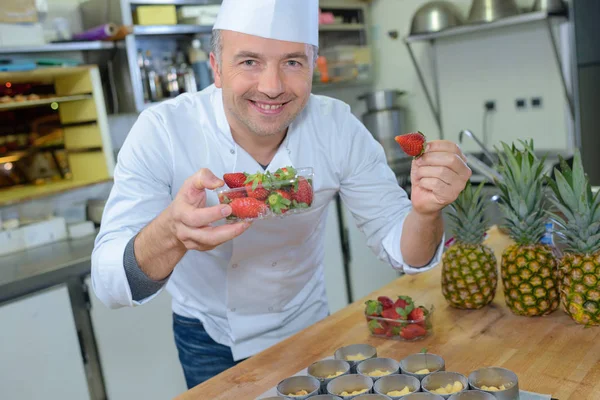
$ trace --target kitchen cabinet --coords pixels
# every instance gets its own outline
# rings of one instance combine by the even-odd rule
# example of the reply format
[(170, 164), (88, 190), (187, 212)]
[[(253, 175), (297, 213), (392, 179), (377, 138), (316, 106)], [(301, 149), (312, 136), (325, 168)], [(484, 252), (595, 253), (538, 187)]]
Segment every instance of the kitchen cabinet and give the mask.
[[(171, 296), (165, 291), (143, 306), (112, 310), (102, 305), (90, 289), (91, 316), (102, 367), (106, 387), (107, 397), (112, 400), (147, 399), (145, 400), (173, 398), (187, 389), (182, 369), (179, 362), (172, 331)], [(91, 283), (89, 277), (85, 282), (91, 290)]]
[(0, 163), (11, 179), (1, 183), (0, 206), (111, 180), (115, 164), (115, 160), (110, 136), (100, 73), (97, 66), (90, 66), (40, 68), (28, 71), (18, 71), (0, 72), (0, 84), (2, 88), (0, 110)]
[(47, 399), (76, 400), (89, 399), (88, 391), (81, 352), (66, 285), (62, 285), (0, 306), (0, 319), (2, 326), (0, 333), (0, 397), (4, 399)]

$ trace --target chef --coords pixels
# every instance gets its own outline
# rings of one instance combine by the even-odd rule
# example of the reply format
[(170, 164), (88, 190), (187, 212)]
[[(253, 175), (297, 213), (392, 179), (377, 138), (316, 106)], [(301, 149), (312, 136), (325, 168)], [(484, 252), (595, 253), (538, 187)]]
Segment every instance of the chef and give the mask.
[[(439, 262), (443, 247), (442, 208), (456, 199), (471, 174), (457, 145), (447, 141), (429, 141), (425, 154), (412, 163), (412, 200), (401, 188), (386, 161), (383, 148), (352, 113), (348, 105), (330, 97), (311, 95), (311, 85), (318, 48), (318, 0), (224, 0), (214, 27), (210, 61), (215, 74), (215, 84), (200, 93), (182, 95), (141, 112), (119, 154), (112, 187), (92, 256), (92, 283), (97, 297), (110, 308), (141, 306), (165, 289), (172, 295), (174, 337), (188, 387), (192, 387), (328, 316), (324, 277), (325, 227), (329, 205), (338, 193), (374, 253), (393, 268), (412, 274), (427, 270)], [(220, 205), (214, 190), (224, 185), (223, 173), (273, 171), (285, 166), (314, 168), (314, 201), (309, 211), (281, 219), (229, 224), (223, 222), (232, 211), (230, 205)]]

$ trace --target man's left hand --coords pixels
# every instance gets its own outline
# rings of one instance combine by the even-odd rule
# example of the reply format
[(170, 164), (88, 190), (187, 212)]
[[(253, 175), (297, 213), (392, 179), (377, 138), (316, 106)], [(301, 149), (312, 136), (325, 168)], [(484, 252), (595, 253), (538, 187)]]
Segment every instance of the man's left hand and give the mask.
[(466, 162), (466, 158), (463, 154), (458, 145), (450, 141), (442, 140), (428, 142), (424, 155), (412, 161), (411, 176), (411, 199), (414, 211), (426, 215), (436, 214), (455, 200), (464, 188), (472, 173)]

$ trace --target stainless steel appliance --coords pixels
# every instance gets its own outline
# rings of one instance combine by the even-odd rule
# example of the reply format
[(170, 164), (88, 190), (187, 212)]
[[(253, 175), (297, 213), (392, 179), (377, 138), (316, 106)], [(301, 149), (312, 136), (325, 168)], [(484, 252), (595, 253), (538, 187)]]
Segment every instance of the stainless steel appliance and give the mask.
[(468, 17), (468, 23), (492, 22), (499, 19), (516, 15), (518, 15), (520, 12), (515, 0), (473, 0)]
[(362, 117), (363, 123), (379, 143), (383, 146), (388, 164), (395, 171), (397, 175), (406, 174), (410, 169), (410, 163), (411, 159), (402, 151), (394, 139), (397, 135), (406, 133), (406, 110), (399, 105), (398, 99), (405, 92), (394, 90), (383, 90), (365, 94), (359, 97), (359, 100), (365, 100), (367, 105), (367, 111)]
[(562, 0), (535, 0), (534, 4), (532, 8), (532, 12), (540, 12), (540, 11), (552, 13), (553, 12), (563, 12), (566, 7)]
[(447, 1), (432, 1), (421, 6), (415, 13), (412, 19), (410, 34), (416, 34), (436, 32), (452, 27), (458, 26), (464, 24), (464, 18), (457, 6)]

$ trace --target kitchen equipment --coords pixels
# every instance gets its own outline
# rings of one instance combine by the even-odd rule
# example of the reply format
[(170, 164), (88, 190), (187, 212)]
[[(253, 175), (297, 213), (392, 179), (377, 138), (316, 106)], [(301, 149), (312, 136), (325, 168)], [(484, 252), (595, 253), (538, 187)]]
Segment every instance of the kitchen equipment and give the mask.
[(202, 48), (202, 44), (200, 39), (195, 39), (191, 42), (191, 46), (188, 52), (188, 56), (190, 63), (195, 75), (195, 79), (197, 86), (197, 90), (200, 91), (209, 86), (213, 83), (213, 79), (208, 56)]
[(516, 15), (520, 12), (515, 0), (473, 0), (467, 21), (470, 23), (492, 22), (499, 19)]
[(89, 199), (87, 202), (87, 218), (95, 224), (100, 225), (106, 201), (107, 200), (101, 199)]
[(379, 143), (383, 146), (387, 162), (396, 174), (406, 173), (410, 167), (410, 158), (405, 154), (394, 140), (395, 136), (405, 133), (406, 119), (406, 110), (397, 104), (397, 97), (405, 92), (392, 90), (390, 91), (382, 91), (366, 94), (358, 98), (366, 101), (369, 111), (362, 116), (362, 121), (365, 126)]
[(564, 11), (566, 7), (562, 0), (535, 0), (532, 8), (532, 12), (539, 12), (541, 11), (549, 13), (560, 12)]
[(415, 34), (437, 32), (450, 27), (461, 25), (464, 23), (464, 18), (459, 9), (453, 4), (447, 1), (432, 1), (421, 6), (415, 13), (412, 20), (410, 33)]
[[(520, 391), (519, 388), (519, 381), (517, 376), (514, 372), (504, 368), (496, 367), (488, 367), (486, 368), (482, 368), (472, 372), (468, 378), (468, 382), (471, 388), (493, 394), (496, 399), (501, 400), (518, 400)], [(492, 392), (481, 388), (484, 386), (492, 386), (499, 387), (503, 385), (507, 388), (504, 390)]]
[(371, 112), (385, 110), (399, 107), (397, 101), (399, 96), (405, 94), (405, 91), (391, 90), (381, 90), (361, 95), (357, 98), (360, 100), (366, 100), (367, 110)]

